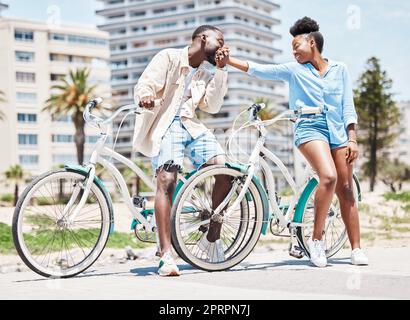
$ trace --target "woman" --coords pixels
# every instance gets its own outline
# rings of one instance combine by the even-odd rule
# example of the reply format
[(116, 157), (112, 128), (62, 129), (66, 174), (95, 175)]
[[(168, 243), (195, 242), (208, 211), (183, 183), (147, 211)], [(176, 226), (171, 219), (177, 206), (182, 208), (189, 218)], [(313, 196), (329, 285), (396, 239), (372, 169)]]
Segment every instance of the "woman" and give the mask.
[(303, 116), (295, 125), (295, 144), (317, 173), (320, 179), (315, 198), (315, 220), (312, 238), (308, 240), (311, 262), (318, 267), (325, 267), (327, 263), (322, 237), (326, 218), (335, 191), (340, 202), (343, 219), (346, 226), (352, 249), (351, 258), (351, 263), (355, 265), (368, 265), (368, 260), (360, 246), (360, 231), (358, 211), (353, 192), (353, 164), (358, 156), (355, 125), (357, 124), (357, 116), (353, 101), (351, 81), (345, 65), (322, 57), (324, 39), (319, 30), (319, 26), (312, 18), (305, 17), (296, 22), (291, 28), (293, 52), (296, 62), (277, 65), (263, 65), (230, 57), (228, 64), (258, 78), (266, 80), (283, 80), (289, 82), (290, 89), (289, 98), (290, 107), (294, 108), (301, 104), (308, 106), (324, 106), (324, 112), (319, 115)]

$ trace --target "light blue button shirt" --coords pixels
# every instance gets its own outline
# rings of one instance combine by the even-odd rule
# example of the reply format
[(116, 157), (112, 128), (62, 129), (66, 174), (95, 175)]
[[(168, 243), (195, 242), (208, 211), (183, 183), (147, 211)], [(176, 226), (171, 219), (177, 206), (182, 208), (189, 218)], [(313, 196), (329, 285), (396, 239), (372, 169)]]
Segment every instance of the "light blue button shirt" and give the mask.
[(289, 108), (294, 109), (301, 100), (306, 106), (323, 106), (328, 109), (326, 117), (330, 135), (330, 143), (335, 144), (343, 144), (348, 140), (347, 135), (347, 128), (349, 124), (357, 124), (357, 115), (354, 104), (352, 86), (349, 74), (347, 68), (343, 63), (332, 61), (328, 59), (328, 69), (322, 78), (311, 63), (303, 64), (293, 62), (282, 64), (257, 64), (248, 60), (249, 67), (248, 74), (264, 80), (281, 80), (289, 82)]

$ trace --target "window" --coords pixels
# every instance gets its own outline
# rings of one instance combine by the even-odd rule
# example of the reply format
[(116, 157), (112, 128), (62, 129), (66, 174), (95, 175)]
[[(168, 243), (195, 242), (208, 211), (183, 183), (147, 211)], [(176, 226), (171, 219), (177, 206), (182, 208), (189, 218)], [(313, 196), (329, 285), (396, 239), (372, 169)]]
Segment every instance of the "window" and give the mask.
[(132, 17), (136, 17), (145, 16), (146, 14), (146, 12), (144, 11), (134, 11), (136, 12), (131, 12), (130, 16)]
[(54, 154), (53, 157), (53, 163), (56, 164), (75, 164), (77, 163), (77, 159), (76, 155), (72, 154)]
[(136, 57), (132, 59), (132, 63), (135, 64), (144, 64), (148, 62), (149, 62), (149, 58), (147, 57)]
[(168, 28), (174, 27), (177, 26), (177, 22), (170, 22), (166, 23), (156, 24), (152, 26), (153, 29)]
[(17, 101), (20, 102), (27, 103), (32, 102), (36, 102), (37, 100), (37, 95), (36, 93), (22, 92), (17, 92), (16, 95)]
[(19, 163), (22, 165), (37, 165), (39, 162), (39, 156), (37, 155), (19, 155)]
[(137, 27), (132, 27), (132, 32), (137, 32), (146, 31), (147, 29), (147, 27), (145, 26), (135, 26)]
[(184, 24), (187, 25), (195, 24), (195, 20), (196, 22), (195, 18), (193, 18), (191, 19), (186, 20), (185, 19)]
[(32, 42), (34, 41), (34, 33), (33, 31), (23, 30), (15, 30), (15, 40), (19, 41)]
[(155, 40), (154, 43), (156, 45), (163, 45), (177, 42), (178, 39), (176, 38), (172, 38), (170, 39), (165, 39)]
[(73, 135), (66, 135), (58, 134), (56, 135), (52, 135), (52, 142), (57, 143), (70, 143), (74, 142), (74, 138)]
[(218, 21), (225, 20), (225, 16), (216, 16), (212, 17), (208, 17), (204, 20), (207, 22), (209, 22)]
[(165, 8), (155, 9), (153, 11), (154, 14), (159, 14), (169, 12), (176, 11), (177, 9), (178, 8), (174, 6), (174, 7)]
[(184, 9), (191, 9), (195, 8), (195, 4), (193, 3), (188, 4), (184, 5)]
[(66, 35), (63, 34), (51, 33), (49, 35), (49, 40), (64, 41), (66, 41)]
[(120, 28), (122, 29), (118, 29), (110, 32), (110, 34), (111, 36), (120, 35), (126, 34), (126, 29), (124, 28)]
[(33, 52), (17, 51), (15, 53), (16, 61), (21, 62), (33, 62), (34, 60), (34, 56), (35, 56)]
[(116, 14), (118, 15), (114, 15), (108, 16), (108, 19), (117, 19), (124, 18), (125, 16), (125, 14)]
[(65, 79), (66, 75), (64, 74), (50, 74), (50, 80), (53, 81), (61, 81)]
[(111, 81), (121, 81), (128, 80), (128, 74), (123, 74), (125, 75), (113, 75), (111, 79), (113, 80)]
[(145, 42), (135, 42), (133, 45), (134, 48), (137, 48), (144, 47), (148, 44)]
[(37, 115), (35, 114), (30, 114), (18, 113), (17, 118), (19, 123), (37, 123)]
[(35, 83), (35, 73), (17, 72), (16, 73), (16, 81), (22, 83)]
[[(53, 135), (52, 136), (52, 142), (57, 143), (73, 143), (74, 141), (74, 137), (73, 135), (55, 134)], [(100, 136), (86, 136), (85, 138), (85, 142), (87, 143), (94, 144), (98, 141), (99, 137)]]
[(36, 134), (20, 134), (19, 133), (18, 138), (19, 145), (37, 145), (38, 143), (38, 135)]
[(128, 97), (129, 95), (129, 91), (127, 90), (122, 90), (114, 92), (113, 91), (113, 96), (116, 97)]
[(126, 68), (128, 64), (128, 61), (126, 60), (122, 60), (120, 61), (113, 61), (111, 64), (112, 69), (117, 69)]
[(72, 117), (69, 115), (66, 115), (58, 117), (52, 116), (52, 121), (54, 122), (67, 123), (71, 123), (72, 121)]
[(85, 44), (90, 45), (96, 45), (103, 46), (107, 45), (107, 41), (103, 39), (101, 39), (90, 37), (80, 36), (72, 35), (68, 35), (68, 40), (69, 42)]
[(99, 137), (100, 136), (86, 136), (86, 143), (93, 144), (94, 144), (98, 141)]

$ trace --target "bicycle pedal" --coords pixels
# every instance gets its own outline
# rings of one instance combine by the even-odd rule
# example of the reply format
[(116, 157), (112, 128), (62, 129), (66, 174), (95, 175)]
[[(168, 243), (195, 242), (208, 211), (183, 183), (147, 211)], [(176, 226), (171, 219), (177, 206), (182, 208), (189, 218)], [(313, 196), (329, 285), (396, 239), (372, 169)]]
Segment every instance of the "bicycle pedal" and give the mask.
[(299, 259), (303, 258), (305, 254), (303, 250), (303, 249), (298, 246), (294, 245), (296, 246), (291, 246), (289, 249), (289, 255), (295, 258)]

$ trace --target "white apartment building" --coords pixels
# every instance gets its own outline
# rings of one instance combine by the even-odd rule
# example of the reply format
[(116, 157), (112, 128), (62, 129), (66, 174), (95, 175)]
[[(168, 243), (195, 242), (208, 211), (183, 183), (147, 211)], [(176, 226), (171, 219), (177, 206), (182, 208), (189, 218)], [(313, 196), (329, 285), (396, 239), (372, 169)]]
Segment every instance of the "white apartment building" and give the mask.
[[(108, 34), (95, 28), (89, 28), (81, 26), (60, 26), (31, 21), (5, 18), (0, 18), (0, 90), (5, 93), (6, 102), (0, 107), (6, 117), (4, 121), (0, 122), (0, 144), (2, 148), (0, 160), (0, 173), (6, 170), (12, 165), (19, 164), (34, 176), (60, 164), (69, 163), (77, 163), (76, 150), (73, 137), (75, 131), (70, 116), (57, 119), (52, 119), (49, 112), (41, 112), (51, 92), (50, 87), (57, 83), (68, 74), (69, 70), (86, 67), (91, 69), (90, 84), (98, 84), (98, 91), (109, 95), (111, 90), (110, 81)], [(98, 137), (98, 133), (87, 128), (85, 157), (89, 156), (92, 145)]]
[[(190, 44), (193, 31), (200, 25), (207, 24), (219, 27), (224, 33), (226, 44), (230, 46), (232, 55), (262, 63), (274, 63), (281, 51), (277, 49), (277, 41), (281, 36), (275, 32), (275, 28), (280, 22), (274, 14), (281, 7), (273, 1), (264, 0), (111, 0), (101, 0), (105, 7), (96, 13), (105, 18), (105, 23), (99, 27), (110, 34), (111, 65), (113, 94), (117, 99), (119, 105), (133, 103), (133, 89), (144, 69), (155, 54), (161, 50), (169, 47), (182, 48)], [(200, 117), (209, 128), (218, 130), (218, 137), (224, 146), (226, 139), (226, 132), (232, 125), (233, 120), (244, 107), (250, 105), (253, 99), (260, 97), (268, 98), (276, 105), (283, 105), (284, 97), (275, 91), (282, 83), (267, 82), (254, 79), (243, 73), (230, 69), (229, 78), (229, 91), (221, 112), (215, 115), (201, 113)], [(290, 133), (285, 136), (272, 135), (269, 140), (269, 145), (293, 171), (293, 153)], [(131, 116), (125, 123), (116, 150), (129, 157), (133, 157), (131, 145), (134, 121)]]
[(1, 12), (9, 7), (8, 6), (8, 5), (1, 3), (0, 4), (0, 15), (1, 17)]

